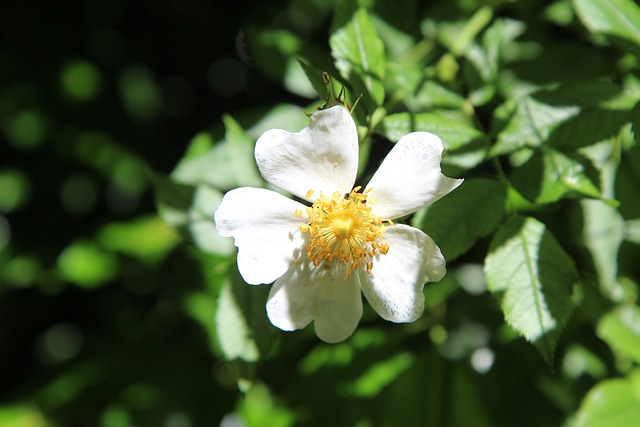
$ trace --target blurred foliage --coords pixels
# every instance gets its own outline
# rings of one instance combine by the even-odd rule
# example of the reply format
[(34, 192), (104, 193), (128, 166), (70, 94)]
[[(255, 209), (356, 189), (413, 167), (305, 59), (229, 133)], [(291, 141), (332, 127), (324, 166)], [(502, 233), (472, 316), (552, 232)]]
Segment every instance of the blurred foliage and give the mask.
[[(78, 4), (8, 1), (0, 6), (0, 421), (2, 427), (127, 426), (281, 426), (304, 425), (387, 426), (635, 426), (640, 415), (640, 313), (638, 306), (640, 239), (640, 7), (632, 0), (457, 0), (453, 1), (297, 0), (227, 4), (197, 0), (141, 3), (87, 0)], [(354, 113), (361, 139), (360, 181), (365, 183), (394, 142), (409, 131), (422, 130), (439, 134), (448, 149), (442, 165), (446, 175), (465, 178), (465, 183), (452, 194), (405, 220), (433, 236), (447, 258), (448, 273), (442, 281), (425, 287), (426, 313), (414, 324), (396, 325), (381, 320), (367, 305), (357, 332), (345, 342), (333, 345), (320, 342), (309, 328), (289, 334), (270, 326), (264, 309), (269, 286), (247, 287), (236, 271), (233, 242), (217, 236), (212, 217), (225, 191), (241, 186), (266, 187), (253, 160), (253, 142), (268, 128), (300, 131), (327, 96), (320, 74), (325, 71), (332, 76), (336, 92), (345, 87), (350, 105), (363, 95)]]

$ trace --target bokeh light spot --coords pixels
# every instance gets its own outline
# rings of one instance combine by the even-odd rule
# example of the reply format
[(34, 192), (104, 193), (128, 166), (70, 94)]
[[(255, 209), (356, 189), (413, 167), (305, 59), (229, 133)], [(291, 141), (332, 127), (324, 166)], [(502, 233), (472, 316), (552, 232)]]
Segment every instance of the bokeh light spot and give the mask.
[(17, 169), (5, 169), (0, 172), (0, 212), (7, 213), (15, 210), (23, 206), (28, 199), (30, 188), (29, 182), (27, 176), (21, 171)]
[(487, 373), (491, 368), (494, 362), (495, 356), (492, 350), (486, 347), (482, 347), (477, 349), (472, 353), (470, 361), (472, 366), (476, 372), (481, 373)]
[(9, 143), (16, 149), (32, 149), (42, 144), (45, 139), (48, 132), (49, 124), (49, 120), (42, 112), (35, 110), (23, 110), (4, 120), (2, 126), (4, 135)]
[(79, 353), (82, 347), (83, 341), (82, 331), (75, 325), (68, 322), (63, 322), (55, 325), (45, 331), (38, 341), (37, 348), (39, 358), (44, 364), (51, 365), (57, 364), (71, 359)]
[(32, 285), (40, 273), (41, 269), (40, 263), (35, 259), (29, 256), (17, 256), (10, 259), (2, 266), (0, 276), (0, 282), (10, 284), (15, 287), (26, 287)]
[(7, 247), (11, 239), (11, 228), (9, 223), (4, 216), (0, 215), (0, 251)]
[(142, 65), (130, 65), (122, 70), (119, 77), (119, 88), (123, 104), (132, 119), (146, 121), (155, 118), (160, 110), (161, 103), (159, 90), (156, 84), (153, 73), (146, 67)]
[(103, 77), (99, 68), (93, 64), (85, 60), (78, 59), (67, 63), (62, 70), (60, 78), (60, 84), (63, 91), (69, 97), (78, 101), (85, 102), (94, 99), (99, 93), (103, 84)]
[(101, 249), (92, 242), (84, 241), (79, 241), (67, 247), (60, 255), (58, 259), (58, 267), (61, 274), (68, 280), (83, 288), (95, 288), (114, 278), (117, 272), (118, 267), (118, 263), (115, 256)]

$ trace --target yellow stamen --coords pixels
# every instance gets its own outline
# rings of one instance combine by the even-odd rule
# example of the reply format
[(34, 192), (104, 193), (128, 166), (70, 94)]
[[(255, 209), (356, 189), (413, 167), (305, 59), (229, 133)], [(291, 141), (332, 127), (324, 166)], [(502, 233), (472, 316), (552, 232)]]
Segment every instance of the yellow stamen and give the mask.
[[(391, 221), (376, 216), (371, 212), (372, 204), (366, 199), (371, 188), (362, 193), (358, 192), (362, 187), (356, 187), (350, 193), (344, 194), (336, 192), (330, 197), (326, 197), (321, 193), (311, 207), (307, 208), (309, 223), (301, 224), (300, 231), (309, 233), (309, 243), (307, 251), (308, 258), (315, 266), (319, 266), (323, 261), (330, 262), (334, 260), (347, 267), (347, 272), (344, 279), (348, 278), (353, 270), (361, 267), (370, 274), (373, 267), (374, 257), (378, 254), (386, 254), (390, 247), (384, 240), (382, 235), (386, 230), (385, 224), (394, 225)], [(307, 198), (314, 192), (309, 190)]]

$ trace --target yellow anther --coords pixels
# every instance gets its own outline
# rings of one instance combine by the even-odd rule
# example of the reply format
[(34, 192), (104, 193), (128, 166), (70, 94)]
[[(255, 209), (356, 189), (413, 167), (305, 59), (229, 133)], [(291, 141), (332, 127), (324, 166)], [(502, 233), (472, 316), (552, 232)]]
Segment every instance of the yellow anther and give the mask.
[[(384, 240), (382, 235), (386, 230), (384, 223), (391, 224), (390, 220), (384, 220), (371, 213), (371, 203), (368, 203), (367, 194), (371, 189), (367, 189), (365, 193), (359, 192), (362, 187), (358, 186), (349, 193), (345, 194), (338, 192), (333, 193), (329, 198), (321, 193), (311, 207), (307, 208), (309, 222), (300, 226), (300, 230), (304, 233), (309, 232), (309, 243), (307, 247), (307, 254), (309, 259), (314, 266), (318, 266), (325, 261), (324, 266), (329, 267), (327, 263), (335, 260), (347, 268), (345, 280), (359, 267), (370, 273), (373, 267), (373, 259), (377, 254), (387, 254), (389, 246)], [(313, 190), (308, 190), (307, 197), (313, 195)], [(296, 216), (301, 218), (301, 212), (296, 211)]]

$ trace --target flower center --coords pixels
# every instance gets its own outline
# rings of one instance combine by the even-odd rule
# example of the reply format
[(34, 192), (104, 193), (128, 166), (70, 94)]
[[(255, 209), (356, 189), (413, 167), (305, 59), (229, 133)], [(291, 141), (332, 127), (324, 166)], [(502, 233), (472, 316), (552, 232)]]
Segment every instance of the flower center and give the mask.
[[(301, 225), (301, 231), (309, 234), (309, 243), (307, 251), (308, 258), (316, 267), (320, 265), (322, 261), (331, 261), (336, 260), (347, 267), (346, 279), (350, 276), (351, 272), (359, 267), (365, 268), (368, 273), (373, 269), (373, 259), (378, 253), (386, 254), (390, 248), (381, 235), (386, 231), (385, 223), (393, 226), (392, 220), (384, 220), (371, 213), (373, 201), (367, 199), (367, 194), (370, 189), (363, 193), (358, 192), (362, 187), (356, 187), (349, 193), (343, 195), (336, 191), (330, 198), (321, 194), (307, 211), (310, 223)], [(310, 190), (307, 194), (308, 198), (314, 193)], [(297, 216), (301, 217), (301, 212), (297, 212)]]

